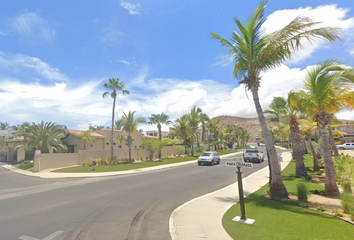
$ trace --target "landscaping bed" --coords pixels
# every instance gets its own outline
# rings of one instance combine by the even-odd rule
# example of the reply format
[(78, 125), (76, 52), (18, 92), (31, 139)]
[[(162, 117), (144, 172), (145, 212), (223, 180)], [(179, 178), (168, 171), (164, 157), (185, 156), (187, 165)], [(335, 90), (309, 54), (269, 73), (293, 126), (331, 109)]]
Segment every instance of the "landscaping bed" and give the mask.
[[(292, 161), (282, 173), (282, 177), (285, 184), (290, 195), (290, 200), (284, 201), (267, 198), (269, 186), (265, 186), (259, 190), (245, 198), (246, 217), (257, 220), (252, 226), (238, 223), (231, 220), (236, 216), (240, 216), (240, 205), (236, 204), (227, 211), (222, 220), (224, 228), (233, 239), (318, 239), (353, 239), (354, 233), (354, 226), (351, 224), (338, 218), (341, 214), (345, 220), (350, 221), (350, 217), (344, 213), (341, 207), (341, 200), (338, 198), (329, 198), (322, 195), (324, 189), (322, 172), (313, 173), (314, 177), (310, 180), (295, 177), (295, 163)], [(297, 192), (296, 188), (298, 183), (304, 183), (307, 187), (308, 191), (316, 193), (309, 196), (308, 203), (299, 203), (297, 199)], [(305, 155), (305, 166), (312, 166), (312, 155)], [(310, 168), (308, 167), (308, 173), (311, 174)], [(329, 214), (322, 213), (323, 211)]]

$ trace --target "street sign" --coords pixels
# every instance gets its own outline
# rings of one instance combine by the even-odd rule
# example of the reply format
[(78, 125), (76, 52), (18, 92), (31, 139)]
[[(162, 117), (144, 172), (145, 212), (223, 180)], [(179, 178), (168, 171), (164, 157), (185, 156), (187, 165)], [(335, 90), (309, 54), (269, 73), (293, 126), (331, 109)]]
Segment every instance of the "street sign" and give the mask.
[(41, 150), (36, 150), (35, 153), (35, 158), (36, 160), (41, 159)]
[(226, 161), (225, 163), (227, 167), (234, 167), (235, 169), (236, 165), (236, 162), (232, 161)]
[(238, 167), (253, 168), (253, 163), (240, 162), (236, 162), (236, 166)]
[(243, 157), (237, 157), (233, 158), (233, 161), (237, 162), (241, 161), (242, 162), (243, 161)]

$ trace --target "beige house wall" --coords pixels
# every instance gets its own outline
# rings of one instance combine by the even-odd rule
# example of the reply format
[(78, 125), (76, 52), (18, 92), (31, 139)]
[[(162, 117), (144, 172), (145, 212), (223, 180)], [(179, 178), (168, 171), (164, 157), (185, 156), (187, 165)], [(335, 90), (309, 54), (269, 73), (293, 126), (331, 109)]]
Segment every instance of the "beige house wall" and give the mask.
[[(44, 170), (56, 168), (68, 167), (77, 165), (81, 165), (84, 159), (93, 158), (110, 158), (110, 150), (108, 149), (104, 150), (92, 149), (87, 150), (79, 150), (79, 153), (62, 153), (46, 154), (42, 154), (42, 160), (34, 160), (34, 172), (42, 171)], [(138, 147), (131, 149), (131, 155), (132, 159), (138, 159), (142, 158), (144, 160), (149, 156), (149, 152)], [(128, 148), (124, 149), (114, 149), (114, 155), (118, 157), (118, 159), (128, 159), (129, 155), (129, 151)], [(162, 150), (162, 155), (164, 158), (168, 154), (171, 156), (175, 154), (175, 146), (165, 146)], [(154, 157), (158, 157), (158, 152), (154, 152)]]
[(73, 166), (81, 164), (80, 159), (80, 153), (59, 153), (55, 154), (42, 154), (42, 158), (39, 160), (34, 160), (34, 172), (37, 172), (42, 171), (48, 169), (59, 168)]

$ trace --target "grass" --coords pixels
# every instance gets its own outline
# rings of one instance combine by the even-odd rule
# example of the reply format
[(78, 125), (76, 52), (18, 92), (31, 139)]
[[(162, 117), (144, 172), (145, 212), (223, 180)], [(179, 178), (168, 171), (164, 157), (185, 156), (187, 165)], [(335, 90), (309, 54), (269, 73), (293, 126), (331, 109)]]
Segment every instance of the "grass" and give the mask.
[[(156, 166), (169, 164), (189, 161), (196, 160), (201, 153), (196, 153), (195, 156), (190, 156), (171, 158), (163, 158), (159, 161), (149, 162), (150, 161), (144, 162), (138, 162), (130, 164), (110, 165), (105, 165), (97, 166), (94, 168), (91, 166), (81, 166), (59, 169), (52, 172), (65, 173), (82, 173), (101, 172), (105, 172), (122, 171), (138, 169)], [(235, 150), (220, 150), (218, 151), (219, 155), (223, 155), (231, 153), (238, 152)]]
[(32, 164), (18, 164), (16, 165), (12, 165), (15, 167), (20, 169), (25, 170), (32, 172), (34, 171), (34, 165)]
[[(354, 235), (354, 226), (332, 216), (304, 208), (288, 203), (272, 200), (265, 197), (269, 188), (268, 186), (264, 186), (263, 188), (245, 198), (245, 202), (246, 216), (256, 220), (252, 226), (238, 223), (231, 221), (235, 216), (240, 216), (240, 208), (239, 203), (235, 205), (226, 212), (222, 220), (223, 225), (225, 229), (233, 239), (290, 239), (294, 240), (301, 239), (352, 239)], [(308, 190), (316, 190), (321, 191), (325, 188), (321, 185), (301, 178), (294, 178), (295, 168), (295, 163), (292, 161), (282, 173), (284, 183), (291, 194), (295, 195), (296, 191), (296, 187), (298, 183), (306, 183)], [(311, 156), (306, 154), (305, 164), (312, 167)]]

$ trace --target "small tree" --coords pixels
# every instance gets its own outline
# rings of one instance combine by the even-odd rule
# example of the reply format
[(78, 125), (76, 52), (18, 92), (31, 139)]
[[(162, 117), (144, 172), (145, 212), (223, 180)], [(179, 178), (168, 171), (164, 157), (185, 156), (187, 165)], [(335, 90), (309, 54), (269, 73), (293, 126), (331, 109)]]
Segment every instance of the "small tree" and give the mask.
[(152, 161), (153, 155), (156, 151), (160, 151), (163, 147), (163, 146), (162, 142), (158, 139), (144, 138), (144, 139), (141, 144), (141, 148), (145, 150), (149, 151), (149, 155), (150, 161)]
[(75, 137), (76, 136), (83, 142), (84, 146), (84, 150), (86, 150), (86, 143), (91, 142), (97, 142), (97, 139), (93, 137), (92, 136), (93, 130), (86, 130), (88, 131), (84, 131), (79, 134), (74, 133)]
[(123, 147), (122, 146), (122, 142), (126, 140), (127, 139), (123, 136), (125, 135), (119, 135), (118, 137), (114, 139), (115, 141), (119, 142), (119, 148)]

